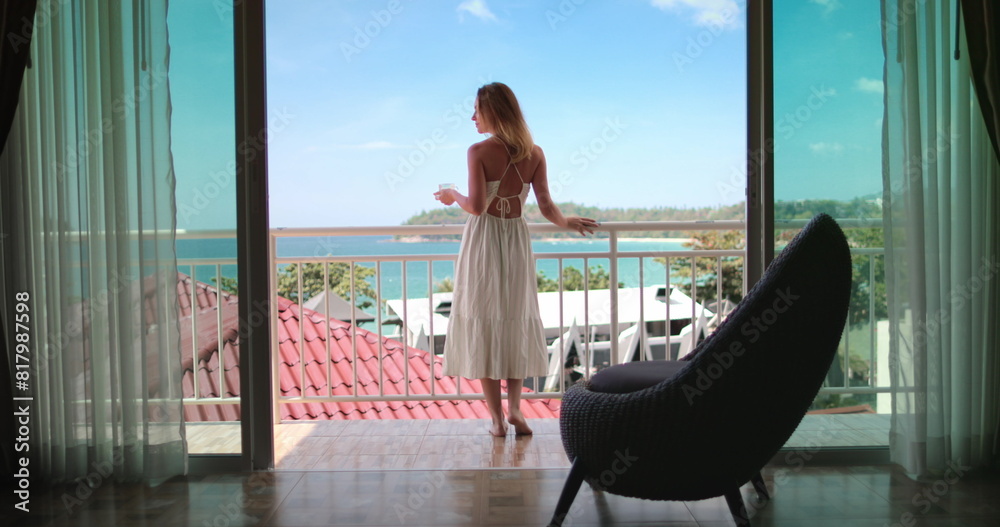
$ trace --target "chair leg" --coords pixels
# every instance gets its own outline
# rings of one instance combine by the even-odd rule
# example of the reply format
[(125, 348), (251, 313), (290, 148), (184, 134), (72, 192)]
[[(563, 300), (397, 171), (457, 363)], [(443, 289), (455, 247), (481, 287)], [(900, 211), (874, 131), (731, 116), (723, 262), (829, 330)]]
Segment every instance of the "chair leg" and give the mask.
[(750, 479), (756, 492), (759, 501), (765, 501), (770, 499), (769, 493), (763, 480), (760, 471), (755, 476)]
[(739, 487), (734, 487), (725, 493), (725, 498), (733, 518), (737, 527), (750, 527), (750, 523), (746, 507), (741, 495)]
[(581, 461), (578, 457), (573, 463), (556, 507), (554, 514), (550, 523), (550, 527), (557, 527), (561, 526), (583, 482), (585, 470)]

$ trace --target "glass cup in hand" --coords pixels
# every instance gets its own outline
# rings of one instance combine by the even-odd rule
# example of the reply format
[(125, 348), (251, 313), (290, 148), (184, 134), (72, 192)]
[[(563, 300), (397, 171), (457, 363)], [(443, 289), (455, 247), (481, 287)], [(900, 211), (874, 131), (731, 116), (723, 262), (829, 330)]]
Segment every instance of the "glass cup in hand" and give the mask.
[(435, 198), (442, 202), (445, 205), (452, 205), (455, 201), (455, 196), (445, 192), (445, 191), (450, 190), (457, 191), (457, 185), (453, 183), (443, 183), (439, 185), (439, 189), (437, 193), (435, 193)]

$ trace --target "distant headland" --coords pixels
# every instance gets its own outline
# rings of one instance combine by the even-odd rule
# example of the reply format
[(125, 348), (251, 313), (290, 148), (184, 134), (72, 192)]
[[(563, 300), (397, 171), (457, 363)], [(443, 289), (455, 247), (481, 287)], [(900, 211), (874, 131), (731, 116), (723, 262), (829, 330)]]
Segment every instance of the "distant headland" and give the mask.
[[(599, 221), (685, 221), (712, 220), (738, 220), (744, 218), (744, 205), (740, 203), (726, 206), (693, 208), (661, 207), (651, 208), (601, 208), (568, 202), (558, 204), (563, 215), (591, 217)], [(424, 225), (463, 224), (469, 215), (458, 206), (433, 209), (416, 214), (402, 224), (407, 225)], [(460, 235), (444, 235), (440, 236), (426, 235), (398, 235), (393, 237), (393, 241), (414, 243), (432, 241), (460, 241)], [(665, 232), (631, 233), (627, 239), (676, 239), (680, 241), (687, 240), (690, 233), (666, 231)], [(556, 240), (578, 238), (578, 234), (571, 232), (563, 233), (540, 233), (532, 236), (537, 240)], [(535, 204), (526, 204), (524, 213), (526, 220), (530, 223), (546, 221)], [(598, 233), (595, 237), (606, 238), (608, 233)]]

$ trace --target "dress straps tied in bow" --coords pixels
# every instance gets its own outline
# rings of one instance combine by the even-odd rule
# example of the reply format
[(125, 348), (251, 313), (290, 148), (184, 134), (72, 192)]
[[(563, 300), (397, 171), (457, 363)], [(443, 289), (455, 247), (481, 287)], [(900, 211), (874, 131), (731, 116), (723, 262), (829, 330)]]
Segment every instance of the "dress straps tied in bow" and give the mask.
[[(512, 196), (502, 196), (496, 195), (495, 198), (498, 203), (498, 207), (501, 214), (501, 218), (507, 218), (507, 216), (512, 210), (509, 200), (515, 198), (520, 198), (520, 193)], [(507, 145), (501, 141), (501, 142), (508, 154), (509, 161), (501, 177), (497, 182), (498, 187), (497, 190), (499, 193), (499, 185), (503, 180), (511, 166), (513, 165), (520, 181), (524, 184), (523, 178), (520, 173), (518, 167), (514, 163), (509, 149)]]

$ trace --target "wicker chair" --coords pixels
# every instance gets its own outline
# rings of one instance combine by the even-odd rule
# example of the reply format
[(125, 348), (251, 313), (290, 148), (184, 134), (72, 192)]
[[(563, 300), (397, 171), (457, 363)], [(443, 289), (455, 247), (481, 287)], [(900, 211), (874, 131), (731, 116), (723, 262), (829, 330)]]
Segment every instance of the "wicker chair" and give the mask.
[(761, 279), (722, 324), (694, 350), (691, 361), (651, 361), (626, 363), (602, 370), (589, 381), (576, 384), (564, 394), (560, 421), (562, 440), (572, 466), (551, 523), (560, 526), (585, 478), (594, 489), (641, 499), (690, 501), (724, 496), (738, 526), (750, 525), (739, 488), (752, 479), (759, 492), (766, 491), (758, 474), (793, 433), (815, 397), (831, 365), (845, 325), (851, 284), (851, 260), (845, 236), (834, 220), (823, 214), (815, 216), (771, 264)]

